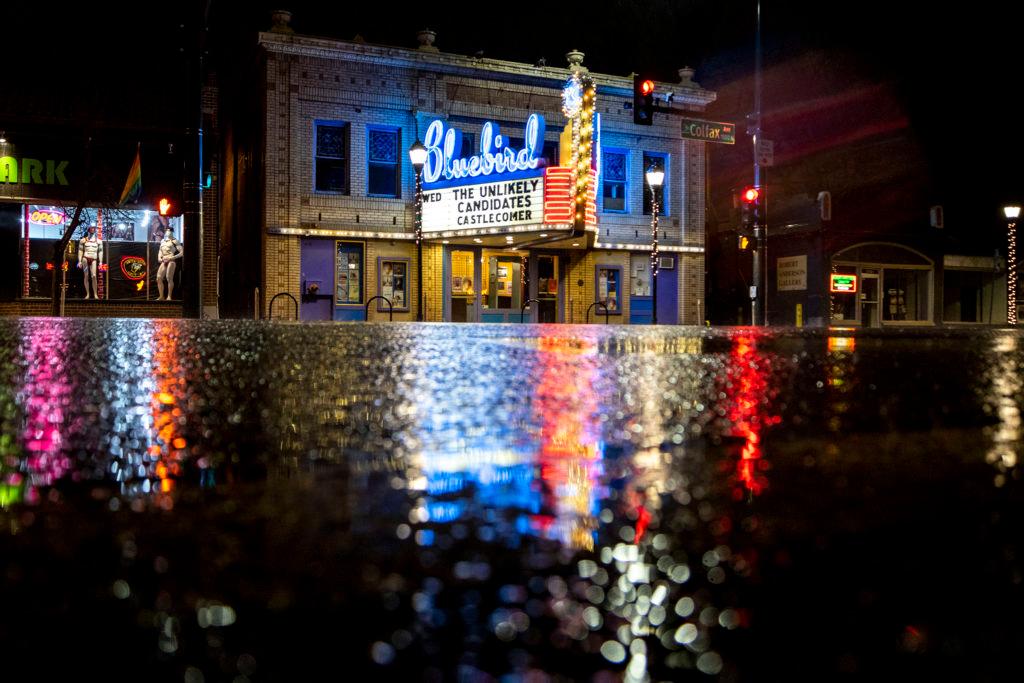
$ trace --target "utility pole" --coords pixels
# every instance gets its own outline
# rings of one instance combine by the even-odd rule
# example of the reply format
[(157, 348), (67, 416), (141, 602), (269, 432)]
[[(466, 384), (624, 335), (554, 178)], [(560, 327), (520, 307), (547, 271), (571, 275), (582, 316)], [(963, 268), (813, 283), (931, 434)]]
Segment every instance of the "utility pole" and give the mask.
[[(761, 12), (760, 0), (757, 0), (756, 19), (755, 52), (754, 85), (754, 124), (751, 133), (753, 140), (753, 157), (754, 187), (759, 190), (763, 203), (765, 195), (762, 189), (759, 148), (762, 134), (762, 108), (761, 97), (762, 85)], [(767, 325), (767, 320), (765, 283), (763, 276), (766, 242), (764, 219), (764, 212), (761, 218), (755, 221), (753, 228), (754, 244), (752, 278), (754, 284), (751, 289), (752, 314), (751, 325)]]
[(183, 196), (184, 247), (187, 263), (183, 273), (183, 316), (187, 318), (201, 318), (203, 301), (203, 182), (202, 178), (203, 132), (202, 94), (203, 86), (203, 54), (206, 47), (205, 33), (209, 1), (199, 1), (193, 15), (185, 19), (183, 42), (185, 53), (185, 85), (184, 89), (185, 135), (185, 148), (182, 190)]

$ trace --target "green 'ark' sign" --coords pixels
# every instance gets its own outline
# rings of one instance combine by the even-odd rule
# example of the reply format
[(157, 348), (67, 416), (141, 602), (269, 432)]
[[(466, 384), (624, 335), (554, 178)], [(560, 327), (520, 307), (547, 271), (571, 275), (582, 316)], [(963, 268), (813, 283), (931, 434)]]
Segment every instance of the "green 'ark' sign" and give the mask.
[(65, 176), (65, 171), (69, 163), (67, 160), (57, 161), (50, 159), (43, 161), (32, 158), (20, 158), (20, 175), (19, 172), (19, 160), (12, 156), (1, 156), (0, 161), (0, 183), (42, 184), (67, 186), (68, 182)]
[(689, 119), (683, 118), (681, 122), (681, 129), (683, 138), (727, 144), (735, 144), (735, 124), (731, 123)]

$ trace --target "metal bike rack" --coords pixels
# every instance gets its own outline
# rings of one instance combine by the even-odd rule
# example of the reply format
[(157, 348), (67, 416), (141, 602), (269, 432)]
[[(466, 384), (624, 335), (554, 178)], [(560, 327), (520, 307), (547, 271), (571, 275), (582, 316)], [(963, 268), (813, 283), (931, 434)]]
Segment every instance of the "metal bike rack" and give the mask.
[(299, 318), (299, 307), (298, 302), (293, 295), (287, 292), (281, 292), (272, 297), (270, 302), (268, 312), (268, 318), (272, 320), (273, 318), (274, 305), (277, 299), (283, 296), (289, 298), (293, 302), (294, 318), (297, 322)]
[(598, 301), (591, 304), (587, 307), (585, 321), (589, 325), (589, 315), (592, 308), (599, 305), (604, 308), (604, 313), (606, 317), (606, 324), (610, 323), (609, 322), (609, 315), (610, 315), (608, 307), (603, 301)]
[(528, 307), (531, 302), (535, 302), (539, 304), (540, 300), (536, 298), (532, 298), (526, 300), (523, 304), (521, 310), (520, 323), (524, 322), (525, 309)]
[(375, 295), (368, 300), (365, 307), (365, 317), (368, 321), (368, 318), (370, 303), (377, 299), (380, 299), (386, 302), (388, 306), (389, 318), (389, 322), (393, 322), (393, 309), (392, 302), (387, 298), (383, 296), (379, 295)]

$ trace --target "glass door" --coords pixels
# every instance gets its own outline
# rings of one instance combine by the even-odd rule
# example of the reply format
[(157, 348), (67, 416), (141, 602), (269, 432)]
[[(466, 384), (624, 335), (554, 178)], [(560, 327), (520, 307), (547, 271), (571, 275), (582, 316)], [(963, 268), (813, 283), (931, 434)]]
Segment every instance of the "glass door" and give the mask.
[(481, 301), (480, 322), (519, 322), (523, 303), (528, 299), (528, 261), (526, 252), (513, 252), (484, 250), (482, 254), (481, 285)]
[(477, 295), (478, 289), (477, 264), (479, 252), (474, 250), (451, 250), (450, 255), (451, 270), (449, 300), (449, 322), (474, 322), (478, 321), (477, 310)]
[(865, 327), (880, 327), (879, 308), (879, 274), (878, 269), (870, 269), (864, 268), (861, 273), (860, 314), (860, 324)]
[(558, 255), (541, 255), (537, 256), (536, 264), (537, 270), (537, 293), (538, 305), (536, 322), (547, 323), (559, 322), (558, 311), (559, 278)]

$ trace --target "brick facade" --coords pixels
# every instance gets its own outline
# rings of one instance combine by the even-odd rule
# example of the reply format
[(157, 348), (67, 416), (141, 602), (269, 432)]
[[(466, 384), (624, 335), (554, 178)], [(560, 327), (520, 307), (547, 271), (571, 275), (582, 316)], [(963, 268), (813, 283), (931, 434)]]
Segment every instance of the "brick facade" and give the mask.
[[(378, 46), (280, 33), (264, 33), (259, 36), (265, 68), (260, 80), (265, 121), (261, 151), (263, 158), (261, 305), (265, 317), (272, 295), (286, 291), (298, 299), (302, 293), (302, 237), (364, 241), (364, 302), (377, 293), (377, 258), (383, 255), (409, 258), (409, 313), (395, 313), (395, 320), (415, 320), (416, 253), (413, 240), (415, 177), (405, 152), (433, 117), (447, 118), (474, 135), (484, 120), (499, 121), (505, 135), (522, 136), (522, 123), (534, 111), (544, 115), (548, 123), (545, 141), (556, 141), (565, 121), (561, 111), (561, 88), (571, 71), (420, 50)], [(582, 279), (585, 303), (594, 301), (594, 268), (600, 264), (615, 264), (623, 268), (621, 322), (629, 322), (630, 254), (626, 244), (641, 252), (650, 238), (650, 216), (643, 215), (643, 152), (668, 155), (665, 212), (660, 221), (660, 243), (667, 254), (677, 249), (679, 323), (696, 324), (702, 319), (706, 177), (705, 143), (681, 140), (675, 117), (657, 116), (654, 125), (642, 129), (632, 122), (632, 79), (591, 73), (597, 85), (603, 148), (626, 151), (628, 177), (625, 213), (601, 212), (589, 248), (563, 250), (565, 290), (561, 306), (565, 321), (582, 321), (586, 310), (576, 283)], [(315, 122), (336, 122), (347, 128), (347, 192), (317, 193), (314, 178)], [(399, 197), (389, 198), (367, 196), (367, 132), (375, 126), (399, 131)], [(445, 248), (433, 240), (424, 242), (424, 295), (427, 320), (444, 319)], [(697, 113), (715, 96), (687, 80), (664, 88), (676, 91), (675, 105)], [(368, 319), (387, 319), (373, 304)]]
[[(182, 318), (182, 303), (177, 301), (166, 302), (94, 301), (68, 300), (65, 304), (65, 317), (151, 318)], [(50, 300), (28, 300), (11, 302), (0, 302), (0, 316), (25, 316), (44, 317), (50, 315)]]

